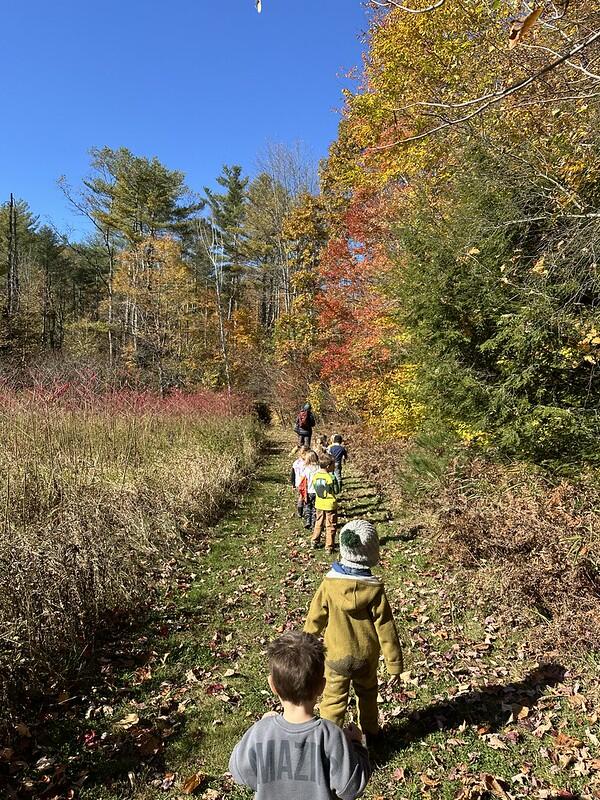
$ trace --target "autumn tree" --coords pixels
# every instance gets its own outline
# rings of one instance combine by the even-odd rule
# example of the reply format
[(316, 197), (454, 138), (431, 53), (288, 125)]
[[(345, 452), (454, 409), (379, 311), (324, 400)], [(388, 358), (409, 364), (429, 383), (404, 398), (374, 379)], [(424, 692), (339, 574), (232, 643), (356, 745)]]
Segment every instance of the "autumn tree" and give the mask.
[[(510, 94), (503, 89), (537, 74), (568, 39), (589, 37), (593, 31), (593, 6), (583, 3), (574, 16), (551, 20), (547, 11), (516, 47), (508, 48), (507, 8), (494, 3), (460, 4), (448, 0), (425, 13), (411, 16), (398, 2), (375, 4), (392, 10), (373, 16), (362, 90), (348, 94), (344, 117), (325, 169), (323, 184), (337, 238), (329, 243), (325, 264), (330, 275), (322, 312), (333, 320), (325, 326), (324, 368), (360, 376), (363, 354), (370, 353), (372, 378), (364, 374), (363, 394), (355, 398), (354, 407), (364, 406), (365, 397), (376, 397), (377, 373), (402, 401), (397, 407), (398, 420), (410, 408), (418, 412), (415, 421), (433, 419), (467, 436), (484, 435), (507, 451), (527, 453), (538, 459), (588, 453), (597, 429), (596, 347), (597, 313), (591, 299), (597, 291), (594, 262), (597, 237), (598, 160), (595, 156), (599, 113), (584, 96), (594, 78), (592, 49), (571, 62)], [(361, 320), (354, 335), (349, 329), (360, 305), (386, 312), (374, 325)], [(381, 419), (395, 405), (386, 394), (377, 416)], [(371, 329), (374, 339), (363, 349), (359, 332)], [(358, 335), (357, 345), (344, 351), (343, 342)], [(579, 71), (577, 85), (568, 82)]]
[(190, 267), (182, 260), (180, 245), (171, 237), (148, 237), (122, 252), (119, 257), (114, 289), (127, 300), (122, 319), (125, 337), (124, 344), (124, 357), (132, 370), (156, 376), (157, 387), (163, 392), (172, 385), (181, 385), (193, 370), (193, 356), (196, 320), (194, 312), (193, 276)]

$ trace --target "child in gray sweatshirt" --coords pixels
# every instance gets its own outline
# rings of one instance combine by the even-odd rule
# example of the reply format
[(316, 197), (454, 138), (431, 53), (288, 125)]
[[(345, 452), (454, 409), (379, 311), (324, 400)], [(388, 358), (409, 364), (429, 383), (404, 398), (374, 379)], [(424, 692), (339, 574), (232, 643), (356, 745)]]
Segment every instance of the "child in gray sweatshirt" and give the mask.
[(249, 729), (234, 749), (229, 762), (229, 769), (235, 781), (254, 790), (256, 800), (330, 800), (334, 798), (353, 800), (363, 793), (371, 773), (368, 755), (360, 730), (354, 725), (341, 729), (332, 722), (314, 717), (314, 705), (325, 687), (324, 670), (325, 655), (322, 643), (314, 635), (288, 631), (269, 646), (269, 687), (282, 701), (283, 713), (269, 712)]

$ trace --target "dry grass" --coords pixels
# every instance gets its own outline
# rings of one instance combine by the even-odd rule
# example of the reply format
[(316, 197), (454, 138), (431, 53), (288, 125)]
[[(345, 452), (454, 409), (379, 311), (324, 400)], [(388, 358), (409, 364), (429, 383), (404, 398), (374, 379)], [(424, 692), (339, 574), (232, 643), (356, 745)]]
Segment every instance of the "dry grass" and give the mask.
[(559, 652), (562, 656), (581, 655), (590, 650), (600, 650), (600, 487), (590, 479), (576, 484), (565, 480), (555, 485), (521, 465), (503, 467), (475, 459), (459, 473), (449, 474), (441, 493), (440, 542), (453, 564), (464, 569), (472, 597), (484, 597), (518, 625), (526, 624), (529, 629), (526, 644), (538, 652)]
[(137, 409), (94, 406), (81, 408), (12, 399), (5, 407), (0, 429), (0, 509), (0, 717), (6, 718), (10, 710), (77, 670), (90, 654), (97, 631), (146, 604), (160, 565), (182, 544), (182, 532), (192, 535), (214, 517), (247, 477), (255, 458), (260, 433), (249, 418), (207, 415), (205, 410), (162, 408), (159, 403)]
[(509, 630), (517, 632), (523, 647), (541, 658), (557, 655), (570, 664), (591, 652), (600, 653), (600, 484), (597, 473), (580, 474), (579, 479), (558, 481), (524, 463), (499, 464), (441, 441), (377, 443), (358, 429), (351, 432), (351, 452), (370, 479), (389, 495), (408, 532), (412, 528), (434, 540), (432, 550), (446, 566), (457, 604), (466, 612), (482, 605)]

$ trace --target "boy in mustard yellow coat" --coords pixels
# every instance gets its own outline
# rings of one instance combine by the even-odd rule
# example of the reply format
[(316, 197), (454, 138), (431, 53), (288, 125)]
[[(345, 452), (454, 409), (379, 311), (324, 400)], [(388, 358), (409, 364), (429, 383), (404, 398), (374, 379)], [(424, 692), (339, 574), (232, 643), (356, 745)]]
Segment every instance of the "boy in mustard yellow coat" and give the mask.
[(347, 708), (350, 686), (353, 685), (358, 704), (359, 724), (365, 734), (371, 738), (379, 733), (377, 698), (378, 690), (377, 666), (381, 650), (393, 685), (403, 670), (403, 655), (393, 616), (382, 581), (371, 573), (371, 568), (379, 562), (379, 541), (374, 526), (366, 520), (355, 520), (345, 525), (340, 534), (340, 561), (333, 564), (313, 598), (304, 628), (305, 632), (319, 635), (325, 630), (326, 663), (325, 668), (326, 686), (320, 706), (320, 716), (342, 726)]

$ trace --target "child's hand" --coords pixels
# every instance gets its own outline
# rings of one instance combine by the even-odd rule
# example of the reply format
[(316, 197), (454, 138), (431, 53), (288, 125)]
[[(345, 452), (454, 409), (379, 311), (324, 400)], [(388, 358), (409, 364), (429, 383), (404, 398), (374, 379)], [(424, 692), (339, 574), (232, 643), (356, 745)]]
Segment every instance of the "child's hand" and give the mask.
[(263, 719), (266, 718), (274, 716), (278, 716), (278, 712), (275, 711), (275, 710), (272, 710), (265, 712), (262, 716)]
[(388, 680), (387, 684), (388, 688), (394, 688), (400, 686), (402, 682), (399, 674), (395, 674), (397, 675), (391, 675)]
[(356, 742), (362, 744), (363, 740), (363, 734), (360, 728), (354, 723), (350, 723), (342, 729), (348, 741), (352, 742)]

